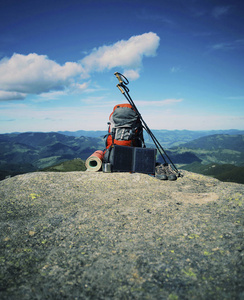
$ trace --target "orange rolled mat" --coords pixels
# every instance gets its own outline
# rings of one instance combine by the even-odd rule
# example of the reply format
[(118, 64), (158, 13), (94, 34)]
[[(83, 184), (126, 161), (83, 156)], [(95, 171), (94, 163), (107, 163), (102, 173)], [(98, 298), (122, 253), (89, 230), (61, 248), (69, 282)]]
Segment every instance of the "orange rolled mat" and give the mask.
[(100, 170), (102, 166), (102, 161), (104, 156), (104, 152), (100, 150), (97, 150), (86, 160), (85, 165), (88, 171), (92, 171), (95, 172)]

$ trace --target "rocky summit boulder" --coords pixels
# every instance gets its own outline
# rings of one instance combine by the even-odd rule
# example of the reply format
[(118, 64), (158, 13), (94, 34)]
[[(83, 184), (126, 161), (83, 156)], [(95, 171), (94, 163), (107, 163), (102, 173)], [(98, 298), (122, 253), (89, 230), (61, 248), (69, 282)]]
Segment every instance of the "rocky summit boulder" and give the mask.
[(74, 172), (63, 173), (43, 172), (29, 173), (0, 181), (0, 299), (7, 299), (205, 299), (244, 299), (243, 230), (244, 185), (232, 183), (224, 183), (212, 178), (184, 171), (184, 177), (174, 181), (161, 181), (146, 174)]

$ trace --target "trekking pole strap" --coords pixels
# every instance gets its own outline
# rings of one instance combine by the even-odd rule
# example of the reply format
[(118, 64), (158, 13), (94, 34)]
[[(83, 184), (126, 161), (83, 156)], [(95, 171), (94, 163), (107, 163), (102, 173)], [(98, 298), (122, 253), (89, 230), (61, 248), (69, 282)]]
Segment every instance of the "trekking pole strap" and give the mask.
[(119, 84), (121, 84), (128, 85), (129, 83), (128, 79), (122, 74), (118, 72), (115, 72), (114, 74), (117, 78), (119, 80)]

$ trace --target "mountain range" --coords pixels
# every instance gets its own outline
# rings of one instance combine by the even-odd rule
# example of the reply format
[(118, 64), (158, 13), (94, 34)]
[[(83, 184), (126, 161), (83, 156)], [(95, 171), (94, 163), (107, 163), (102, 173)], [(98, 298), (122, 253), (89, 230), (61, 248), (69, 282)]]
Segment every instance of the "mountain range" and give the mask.
[[(244, 130), (229, 129), (231, 130), (219, 130), (201, 131), (179, 130), (152, 130), (153, 133), (160, 142), (161, 145), (166, 148), (169, 148), (180, 145), (187, 142), (197, 139), (201, 137), (219, 134), (236, 135), (234, 134), (242, 135), (244, 134)], [(59, 131), (58, 133), (70, 136), (78, 137), (82, 136), (87, 137), (100, 138), (106, 135), (108, 131), (91, 131), (79, 130), (77, 131)], [(144, 138), (147, 145), (154, 145), (149, 135), (144, 131)]]
[[(103, 138), (106, 132), (100, 131), (82, 131), (73, 132), (50, 132), (46, 133), (40, 132), (33, 132), (2, 134), (0, 136), (0, 179), (4, 179), (5, 177), (44, 169), (58, 165), (66, 161), (72, 161), (78, 158), (84, 161), (96, 150), (103, 150), (105, 147), (105, 142)], [(244, 131), (232, 130), (216, 132), (217, 131), (197, 131), (177, 130), (173, 131), (161, 130), (154, 130), (154, 134), (165, 149), (171, 159), (177, 166), (191, 171), (195, 168), (201, 173), (201, 166), (207, 165), (226, 164), (238, 167), (243, 169), (244, 163)], [(147, 147), (155, 147), (145, 133), (144, 136)], [(161, 157), (157, 157), (158, 161), (162, 161)], [(242, 179), (235, 181), (242, 183)], [(216, 176), (216, 174), (205, 174)], [(81, 137), (76, 135), (82, 134)], [(216, 133), (210, 135), (208, 133)], [(78, 159), (75, 163), (79, 163)], [(59, 168), (65, 169), (63, 166)], [(171, 144), (171, 147), (166, 146)]]

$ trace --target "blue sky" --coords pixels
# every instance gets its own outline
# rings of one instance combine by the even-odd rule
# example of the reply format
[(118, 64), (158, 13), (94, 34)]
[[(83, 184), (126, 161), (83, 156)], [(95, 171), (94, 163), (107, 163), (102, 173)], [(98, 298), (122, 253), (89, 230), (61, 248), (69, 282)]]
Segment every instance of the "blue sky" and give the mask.
[(130, 94), (150, 129), (206, 130), (217, 129), (244, 129), (244, 2), (232, 0), (154, 0), (148, 1), (140, 0), (86, 0), (30, 1), (2, 0), (0, 6), (0, 133), (33, 131), (86, 130), (107, 130), (108, 118), (115, 104), (127, 102), (116, 86), (118, 82), (113, 73), (117, 71), (126, 75), (129, 80)]

